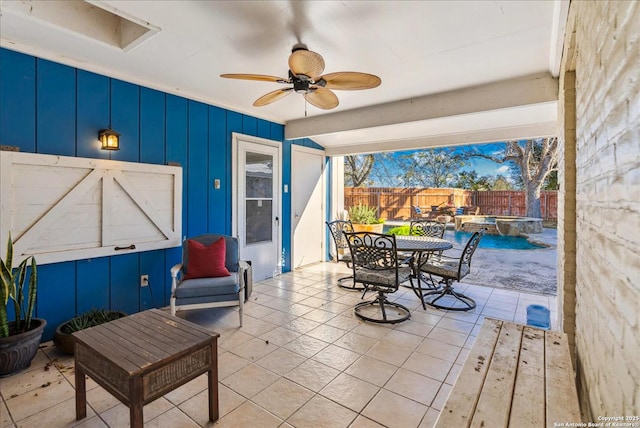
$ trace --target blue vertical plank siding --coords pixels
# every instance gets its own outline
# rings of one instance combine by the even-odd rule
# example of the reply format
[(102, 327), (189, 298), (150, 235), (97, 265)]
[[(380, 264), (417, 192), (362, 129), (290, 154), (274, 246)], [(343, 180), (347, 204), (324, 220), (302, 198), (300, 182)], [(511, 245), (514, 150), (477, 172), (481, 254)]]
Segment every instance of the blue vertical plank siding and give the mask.
[(18, 146), (21, 151), (34, 152), (36, 147), (36, 84), (35, 79), (36, 61), (34, 57), (4, 49), (0, 49), (0, 145)]
[(165, 141), (165, 94), (158, 91), (146, 88), (141, 88), (140, 93), (140, 162), (164, 165), (166, 164)]
[(140, 287), (140, 305), (139, 310), (144, 310), (156, 307), (161, 307), (165, 305), (164, 294), (166, 273), (165, 264), (165, 250), (154, 250), (145, 252), (139, 254), (139, 258), (140, 264), (139, 269), (140, 275), (148, 274), (149, 280), (149, 285), (145, 287)]
[(36, 149), (38, 153), (72, 156), (76, 156), (76, 138), (75, 134), (76, 106), (76, 69), (45, 60), (39, 59), (37, 63), (36, 81), (37, 85), (36, 101)]
[[(176, 162), (183, 167), (183, 236), (205, 233), (232, 233), (232, 132), (274, 140), (282, 143), (282, 165), (283, 183), (291, 187), (291, 144), (321, 148), (310, 139), (285, 141), (283, 125), (82, 70), (0, 48), (0, 144), (18, 146), (22, 152), (40, 153), (161, 164)], [(49, 322), (42, 340), (52, 339), (55, 326), (77, 314), (92, 308), (112, 309), (132, 313), (149, 308), (167, 306), (171, 284), (169, 269), (181, 260), (181, 247), (44, 265), (39, 266), (39, 293), (36, 314)], [(282, 243), (286, 258), (285, 271), (290, 270), (290, 213), (291, 201), (289, 193), (282, 193)], [(99, 150), (97, 132), (110, 126), (121, 134), (121, 151), (111, 152)], [(140, 274), (149, 274), (149, 287), (140, 288)], [(220, 178), (220, 189), (214, 189), (213, 181)]]
[(140, 124), (139, 108), (140, 98), (140, 87), (120, 80), (111, 79), (111, 124), (113, 129), (120, 133), (120, 150), (111, 152), (111, 159), (132, 162), (138, 162), (140, 157), (140, 146), (139, 142)]
[(188, 156), (188, 167), (187, 171), (188, 181), (188, 185), (184, 187), (187, 190), (189, 235), (196, 236), (207, 232), (208, 188), (208, 176), (207, 172), (208, 156), (208, 113), (206, 105), (195, 101), (189, 101)]
[(78, 70), (77, 75), (77, 88), (76, 99), (77, 109), (76, 124), (77, 146), (76, 155), (80, 157), (108, 159), (108, 152), (100, 149), (101, 145), (98, 138), (99, 131), (108, 128), (109, 122), (110, 78), (82, 70)]
[(110, 287), (110, 259), (105, 256), (100, 258), (80, 260), (76, 262), (76, 279), (77, 283), (76, 292), (76, 314), (82, 313), (93, 308), (110, 308), (110, 297), (109, 293)]
[[(232, 173), (227, 170), (227, 158), (231, 158), (231, 153), (228, 148), (226, 137), (227, 133), (226, 120), (226, 110), (216, 107), (209, 107), (208, 111), (209, 115), (208, 143), (209, 147), (209, 160), (208, 164), (209, 176), (209, 181), (208, 185), (209, 193), (208, 230), (211, 233), (227, 233), (225, 226), (226, 216), (226, 212), (230, 209), (231, 203), (228, 199), (224, 189), (231, 187)], [(215, 179), (220, 179), (220, 189), (215, 189), (213, 183)]]
[(122, 311), (128, 314), (139, 312), (140, 303), (139, 286), (140, 279), (139, 264), (139, 255), (135, 253), (109, 257), (111, 258), (110, 268), (110, 303), (111, 309)]
[(47, 321), (47, 325), (43, 334), (45, 338), (52, 338), (57, 326), (75, 315), (76, 307), (76, 301), (75, 297), (76, 287), (76, 281), (75, 262), (64, 262), (54, 264), (38, 265), (38, 278), (37, 307), (35, 313), (38, 318), (43, 318)]
[[(227, 129), (226, 141), (227, 151), (227, 156), (225, 160), (225, 171), (227, 172), (227, 176), (231, 178), (232, 168), (232, 155), (233, 151), (232, 144), (232, 133), (243, 133), (243, 115), (239, 113), (228, 111), (227, 114), (227, 121), (226, 125)], [(230, 179), (228, 179), (224, 188), (224, 196), (227, 203), (227, 208), (224, 213), (224, 234), (232, 234), (232, 183)]]

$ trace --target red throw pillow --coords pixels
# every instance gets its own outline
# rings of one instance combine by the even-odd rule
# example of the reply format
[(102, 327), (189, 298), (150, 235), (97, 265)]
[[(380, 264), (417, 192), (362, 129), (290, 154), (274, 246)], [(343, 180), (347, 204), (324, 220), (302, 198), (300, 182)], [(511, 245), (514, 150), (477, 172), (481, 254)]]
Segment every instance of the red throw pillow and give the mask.
[(225, 265), (226, 259), (226, 243), (222, 237), (209, 246), (206, 246), (194, 240), (187, 240), (188, 250), (188, 263), (184, 279), (188, 279), (210, 277), (218, 277), (231, 276)]

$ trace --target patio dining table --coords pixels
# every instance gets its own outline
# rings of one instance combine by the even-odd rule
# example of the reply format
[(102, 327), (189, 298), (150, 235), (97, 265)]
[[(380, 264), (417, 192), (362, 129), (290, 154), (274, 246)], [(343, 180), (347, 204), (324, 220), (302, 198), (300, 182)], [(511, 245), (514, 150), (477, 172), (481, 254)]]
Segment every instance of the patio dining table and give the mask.
[[(418, 298), (420, 298), (423, 309), (426, 309), (424, 301), (422, 282), (422, 276), (420, 272), (420, 267), (423, 262), (423, 257), (427, 257), (430, 253), (443, 251), (453, 248), (453, 244), (446, 240), (440, 238), (424, 236), (396, 236), (396, 244), (398, 252), (411, 252), (413, 255), (413, 278), (417, 280), (417, 287), (411, 284), (411, 287)], [(436, 288), (432, 285), (426, 289), (433, 289)], [(430, 281), (424, 281), (426, 284)]]

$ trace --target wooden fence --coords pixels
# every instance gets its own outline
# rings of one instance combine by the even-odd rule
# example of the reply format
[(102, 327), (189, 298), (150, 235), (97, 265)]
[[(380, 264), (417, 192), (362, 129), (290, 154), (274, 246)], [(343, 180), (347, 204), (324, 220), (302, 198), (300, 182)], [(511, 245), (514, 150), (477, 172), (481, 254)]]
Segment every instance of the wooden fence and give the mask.
[[(362, 204), (377, 207), (379, 217), (388, 220), (408, 220), (413, 216), (412, 206), (418, 206), (423, 210), (430, 210), (432, 206), (480, 207), (480, 214), (526, 216), (525, 195), (523, 191), (474, 191), (452, 188), (361, 188), (345, 187), (345, 210), (354, 205)], [(541, 195), (541, 207), (543, 220), (557, 220), (557, 191), (543, 191)]]

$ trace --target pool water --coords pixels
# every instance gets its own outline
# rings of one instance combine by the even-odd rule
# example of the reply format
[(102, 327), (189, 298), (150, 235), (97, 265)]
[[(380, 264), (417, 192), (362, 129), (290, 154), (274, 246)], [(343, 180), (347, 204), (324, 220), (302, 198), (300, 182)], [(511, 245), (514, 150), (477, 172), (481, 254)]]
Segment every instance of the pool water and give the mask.
[[(503, 249), (522, 250), (539, 249), (544, 247), (530, 243), (526, 238), (515, 236), (503, 236), (499, 235), (485, 234), (480, 241), (479, 248), (492, 249)], [(472, 234), (468, 232), (449, 230), (445, 230), (444, 239), (452, 243), (455, 248), (464, 248)], [(394, 227), (393, 226), (384, 225), (384, 234)], [(404, 226), (407, 228), (408, 233), (408, 226)]]
[[(479, 248), (492, 249), (511, 249), (520, 250), (539, 249), (544, 247), (530, 243), (525, 237), (507, 236), (484, 234), (479, 244)], [(457, 248), (464, 247), (470, 238), (472, 234), (468, 232), (446, 230), (443, 238), (449, 241)]]

